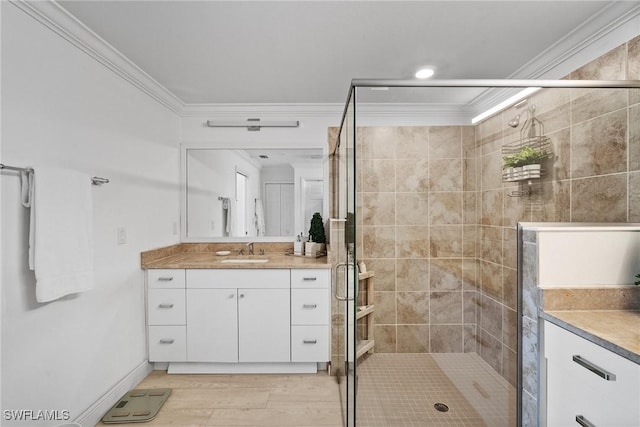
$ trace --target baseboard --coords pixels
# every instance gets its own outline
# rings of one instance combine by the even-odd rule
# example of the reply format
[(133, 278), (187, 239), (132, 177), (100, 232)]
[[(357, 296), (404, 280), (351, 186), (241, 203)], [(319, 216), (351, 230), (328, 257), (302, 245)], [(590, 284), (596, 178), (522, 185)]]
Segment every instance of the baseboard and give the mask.
[(101, 420), (104, 415), (124, 394), (132, 389), (153, 370), (153, 365), (146, 361), (144, 361), (117, 383), (100, 398), (74, 420), (74, 422), (78, 423), (84, 427), (93, 427)]
[(288, 362), (276, 363), (220, 363), (198, 362), (170, 362), (168, 372), (170, 374), (267, 374), (300, 373), (317, 373), (318, 367), (316, 362), (304, 362), (292, 363)]

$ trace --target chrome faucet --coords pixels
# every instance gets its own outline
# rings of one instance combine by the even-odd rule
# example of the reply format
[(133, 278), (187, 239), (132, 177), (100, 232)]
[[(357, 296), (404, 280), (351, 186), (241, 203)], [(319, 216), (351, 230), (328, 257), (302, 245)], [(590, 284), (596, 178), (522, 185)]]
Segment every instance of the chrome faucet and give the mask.
[(254, 255), (254, 243), (252, 242), (248, 243), (247, 243), (249, 254), (250, 255)]

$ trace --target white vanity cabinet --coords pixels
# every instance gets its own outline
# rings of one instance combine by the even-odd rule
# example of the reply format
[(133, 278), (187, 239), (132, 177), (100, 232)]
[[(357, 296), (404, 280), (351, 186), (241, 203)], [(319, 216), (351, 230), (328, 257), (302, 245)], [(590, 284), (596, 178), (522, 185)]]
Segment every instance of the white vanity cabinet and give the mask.
[(185, 289), (185, 270), (179, 269), (170, 269), (168, 270), (149, 270), (147, 274), (148, 291), (147, 296), (148, 351), (150, 361), (186, 361), (186, 312)]
[(330, 270), (324, 269), (292, 269), (291, 275), (291, 362), (316, 362), (329, 360), (330, 336)]
[(635, 363), (545, 320), (544, 325), (544, 353), (546, 360), (546, 425), (550, 427), (557, 426), (633, 427), (640, 426), (640, 365)]
[(171, 362), (169, 373), (276, 372), (316, 372), (318, 363), (330, 361), (330, 269), (246, 268), (217, 269), (158, 270), (150, 269), (147, 274), (148, 294), (149, 361)]
[(290, 284), (289, 269), (194, 269), (186, 271), (187, 317), (187, 360), (195, 362), (290, 362), (290, 320), (289, 316), (290, 298)]

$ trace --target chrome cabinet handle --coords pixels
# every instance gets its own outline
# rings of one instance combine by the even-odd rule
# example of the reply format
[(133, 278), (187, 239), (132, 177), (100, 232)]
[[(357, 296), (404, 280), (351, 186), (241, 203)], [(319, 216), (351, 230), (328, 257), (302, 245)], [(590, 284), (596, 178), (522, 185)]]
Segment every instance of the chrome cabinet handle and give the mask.
[(317, 304), (303, 304), (303, 308), (308, 308), (315, 309), (317, 306)]
[(604, 379), (610, 381), (616, 381), (616, 375), (605, 370), (583, 358), (579, 355), (573, 355), (572, 360), (581, 366), (585, 368), (599, 376)]
[(239, 298), (240, 297), (241, 298), (245, 298), (245, 294), (240, 294)]
[(173, 344), (175, 340), (171, 338), (167, 338), (163, 339), (160, 339), (160, 344)]
[(233, 299), (235, 296), (235, 294), (230, 294), (228, 298), (231, 299)]
[(313, 340), (303, 340), (303, 343), (306, 344), (315, 344), (317, 343), (317, 339)]
[(160, 277), (159, 276), (158, 281), (171, 281), (175, 278), (171, 277)]
[(303, 277), (303, 281), (315, 281), (318, 279), (315, 277)]
[(596, 427), (595, 424), (592, 423), (583, 416), (581, 415), (577, 415), (575, 418), (576, 422), (582, 426), (583, 427)]
[(159, 306), (158, 307), (162, 309), (170, 309), (174, 307), (174, 304), (159, 304)]

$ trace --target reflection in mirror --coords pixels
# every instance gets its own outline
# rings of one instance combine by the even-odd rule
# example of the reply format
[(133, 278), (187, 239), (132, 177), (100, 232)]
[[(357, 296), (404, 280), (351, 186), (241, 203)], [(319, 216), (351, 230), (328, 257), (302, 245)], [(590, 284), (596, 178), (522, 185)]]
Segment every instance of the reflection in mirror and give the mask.
[(325, 188), (322, 149), (244, 149), (186, 148), (186, 184), (186, 238), (220, 240), (242, 238), (292, 238), (301, 233), (307, 235), (312, 214), (318, 211), (325, 216)]

